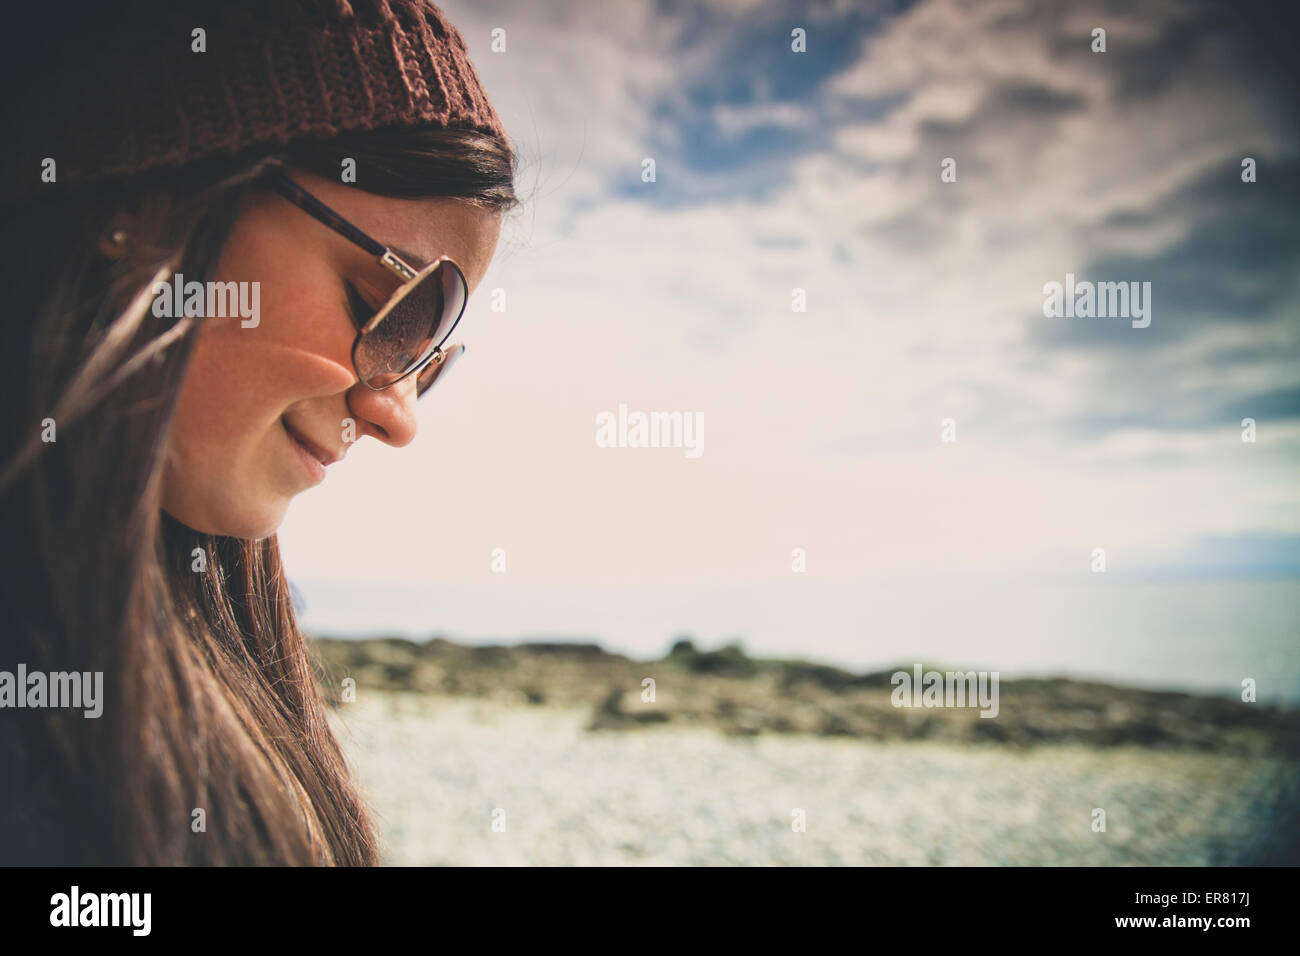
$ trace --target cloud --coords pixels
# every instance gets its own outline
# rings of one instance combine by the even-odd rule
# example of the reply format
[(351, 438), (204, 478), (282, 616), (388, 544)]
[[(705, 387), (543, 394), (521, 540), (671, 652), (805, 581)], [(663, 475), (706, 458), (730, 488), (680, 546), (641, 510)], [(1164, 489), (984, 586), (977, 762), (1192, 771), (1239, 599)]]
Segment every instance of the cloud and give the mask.
[[(359, 548), (336, 528), (363, 488), (372, 488), (369, 528), (392, 529), (357, 574), (483, 588), (583, 584), (637, 587), (653, 602), (673, 588), (740, 585), (787, 572), (790, 547), (811, 542), (820, 572), (849, 579), (904, 567), (1033, 568), (1104, 540), (1132, 550), (1189, 547), (1203, 534), (1300, 533), (1294, 472), (1300, 438), (1294, 421), (1297, 130), (1268, 57), (1238, 70), (1256, 35), (1238, 35), (1197, 4), (1048, 5), (1026, 0), (921, 0), (914, 4), (742, 7), (731, 4), (446, 4), (510, 130), (525, 148), (528, 206), (481, 286), (508, 293), (506, 313), (471, 301), (464, 324), (468, 356), (420, 412), (425, 433), (409, 450), (368, 448), (293, 507), (284, 539), (301, 574), (329, 570)], [(1042, 317), (1042, 285), (1066, 275), (1153, 280), (1156, 312), (1151, 329), (1103, 328)], [(593, 446), (594, 415), (619, 404), (705, 413), (707, 450), (700, 461)], [(1261, 445), (1242, 447), (1237, 423), (1245, 409), (1260, 408)], [(490, 578), (488, 554), (508, 547), (518, 577)], [(789, 53), (789, 29), (807, 21), (809, 53)], [(1260, 159), (1260, 183), (1240, 183), (1241, 155)], [(1108, 26), (1108, 53), (1089, 51), (1093, 23)], [(487, 51), (492, 26), (508, 29), (509, 53)], [(958, 444), (939, 443), (939, 422), (956, 419)], [(958, 182), (940, 182), (942, 158), (957, 159)], [(658, 182), (640, 181), (643, 157), (656, 158)], [(806, 292), (808, 312), (791, 312), (793, 290)]]

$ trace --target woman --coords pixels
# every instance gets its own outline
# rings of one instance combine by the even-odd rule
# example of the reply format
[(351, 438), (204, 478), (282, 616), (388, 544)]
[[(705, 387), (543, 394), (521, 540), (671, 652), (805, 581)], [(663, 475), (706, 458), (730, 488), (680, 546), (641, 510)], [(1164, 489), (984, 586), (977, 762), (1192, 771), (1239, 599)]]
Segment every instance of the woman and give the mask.
[[(466, 55), (465, 42), (435, 6), (422, 0), (260, 0), (198, 7), (146, 2), (57, 24), (67, 41), (44, 47), (24, 34), (32, 63), (5, 109), (12, 150), (5, 180), (4, 452), (0, 459), (0, 673), (0, 816), (0, 861), (10, 863), (142, 864), (374, 864), (379, 858), (373, 823), (330, 729), (290, 598), (275, 534), (289, 501), (362, 439), (402, 447), (414, 438), (416, 398), (445, 372), (460, 350), (451, 333), (492, 257), (503, 213), (515, 206), (515, 155)], [(101, 674), (97, 717), (57, 699), (55, 675), (80, 675), (86, 705)], [(375, 528), (375, 546), (402, 530)]]

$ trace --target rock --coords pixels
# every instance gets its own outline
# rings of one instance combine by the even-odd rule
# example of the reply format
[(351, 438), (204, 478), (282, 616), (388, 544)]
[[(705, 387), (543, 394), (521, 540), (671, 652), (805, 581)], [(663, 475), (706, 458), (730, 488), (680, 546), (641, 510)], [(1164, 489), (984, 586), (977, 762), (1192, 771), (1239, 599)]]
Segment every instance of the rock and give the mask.
[(624, 729), (658, 723), (665, 723), (671, 718), (662, 710), (647, 708), (643, 710), (623, 711), (622, 706), (624, 692), (621, 688), (612, 687), (602, 702), (596, 707), (591, 721), (588, 726), (588, 730)]
[(747, 657), (739, 644), (730, 644), (714, 652), (695, 653), (686, 657), (685, 661), (688, 668), (695, 673), (742, 678), (752, 677), (757, 671), (757, 664)]

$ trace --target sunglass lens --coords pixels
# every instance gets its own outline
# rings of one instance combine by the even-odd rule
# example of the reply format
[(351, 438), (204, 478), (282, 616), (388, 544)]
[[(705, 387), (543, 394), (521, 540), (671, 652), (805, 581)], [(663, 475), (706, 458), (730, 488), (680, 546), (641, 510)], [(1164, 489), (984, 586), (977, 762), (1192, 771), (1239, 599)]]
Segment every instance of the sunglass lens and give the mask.
[(411, 284), (392, 301), (376, 326), (359, 337), (353, 354), (359, 375), (373, 388), (384, 388), (404, 377), (426, 360), (450, 333), (459, 319), (465, 305), (466, 291), (463, 275), (451, 261), (444, 260)]

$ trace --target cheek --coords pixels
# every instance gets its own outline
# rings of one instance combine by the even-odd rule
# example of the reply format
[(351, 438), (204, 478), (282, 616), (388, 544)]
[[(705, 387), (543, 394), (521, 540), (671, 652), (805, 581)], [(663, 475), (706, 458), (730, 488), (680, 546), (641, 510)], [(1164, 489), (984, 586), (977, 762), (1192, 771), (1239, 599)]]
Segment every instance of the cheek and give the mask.
[(257, 325), (245, 329), (239, 316), (201, 318), (201, 327), (177, 407), (169, 441), (171, 467), (187, 498), (260, 500), (270, 494), (278, 483), (276, 469), (282, 466), (284, 434), (279, 418), (295, 404), (314, 400), (318, 404), (338, 403), (340, 420), (346, 408), (344, 393), (356, 382), (349, 357), (354, 331), (337, 292), (338, 274), (320, 258), (301, 260), (297, 246), (284, 250), (254, 228), (234, 231), (213, 275), (213, 281), (257, 282)]
[(343, 394), (355, 380), (350, 365), (351, 339), (345, 334), (325, 334), (317, 317), (332, 311), (312, 287), (296, 288), (277, 282), (262, 282), (260, 298), (260, 322), (255, 328), (243, 328), (238, 318), (207, 318), (203, 323), (181, 394), (176, 423), (177, 430), (194, 442), (226, 445), (252, 439), (272, 426), (291, 405), (305, 400)]
[(354, 330), (344, 308), (339, 278), (328, 259), (314, 254), (269, 228), (258, 230), (255, 224), (233, 234), (216, 268), (216, 280), (245, 282), (255, 284), (260, 310), (259, 322), (249, 329), (234, 319), (211, 319), (206, 323), (202, 345), (212, 352), (221, 352), (218, 361), (232, 388), (248, 392), (290, 396), (290, 401), (345, 391), (352, 383), (350, 352)]

